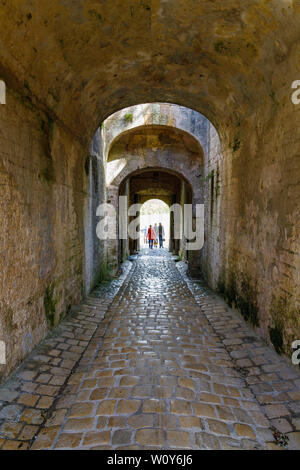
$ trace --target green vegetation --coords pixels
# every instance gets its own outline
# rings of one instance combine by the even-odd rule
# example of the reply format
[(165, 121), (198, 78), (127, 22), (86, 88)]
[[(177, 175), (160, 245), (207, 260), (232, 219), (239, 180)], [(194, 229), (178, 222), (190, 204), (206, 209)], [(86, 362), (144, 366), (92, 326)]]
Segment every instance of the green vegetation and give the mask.
[(111, 273), (111, 268), (106, 264), (102, 266), (99, 277), (99, 282), (101, 283), (106, 282), (110, 282), (113, 278), (112, 271)]
[(127, 124), (128, 123), (129, 123), (133, 121), (133, 114), (131, 113), (127, 113), (124, 118)]
[(214, 170), (213, 170), (206, 176), (205, 180), (207, 181), (211, 180), (214, 176)]
[(111, 268), (106, 262), (103, 262), (101, 266), (97, 277), (92, 288), (92, 290), (97, 287), (98, 287), (102, 284), (111, 282), (114, 278)]

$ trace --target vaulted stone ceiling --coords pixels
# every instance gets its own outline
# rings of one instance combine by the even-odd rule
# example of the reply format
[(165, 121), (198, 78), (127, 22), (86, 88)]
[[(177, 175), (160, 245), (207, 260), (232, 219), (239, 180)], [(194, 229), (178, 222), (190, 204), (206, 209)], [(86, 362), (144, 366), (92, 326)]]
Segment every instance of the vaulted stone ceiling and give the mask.
[(169, 149), (174, 152), (174, 149), (179, 152), (188, 152), (190, 158), (201, 162), (203, 159), (203, 149), (197, 140), (189, 134), (180, 130), (166, 126), (143, 126), (121, 134), (117, 139), (116, 139), (111, 148), (109, 154), (108, 161), (120, 158), (127, 154), (138, 153), (147, 149), (158, 150), (162, 152)]
[(134, 104), (148, 102), (172, 102), (192, 108), (206, 115), (222, 133), (233, 123), (248, 119), (260, 107), (266, 119), (271, 118), (272, 97), (278, 101), (288, 99), (286, 88), (295, 77), (300, 55), (300, 2), (289, 0), (184, 0), (180, 1), (144, 0), (37, 0), (26, 1), (7, 0), (1, 2), (0, 72), (7, 85), (17, 93), (26, 92), (29, 102), (45, 109), (52, 119), (58, 119), (83, 141), (88, 141), (101, 121), (116, 110)]

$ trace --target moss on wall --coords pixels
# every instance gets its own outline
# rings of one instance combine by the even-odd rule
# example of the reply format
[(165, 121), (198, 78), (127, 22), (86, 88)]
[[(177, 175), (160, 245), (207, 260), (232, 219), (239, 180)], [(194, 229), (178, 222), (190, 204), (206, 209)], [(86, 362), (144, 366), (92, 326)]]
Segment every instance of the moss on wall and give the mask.
[(126, 123), (132, 122), (133, 120), (133, 114), (131, 113), (127, 113), (124, 118)]
[(218, 283), (218, 290), (223, 296), (230, 307), (234, 307), (238, 309), (247, 322), (257, 327), (259, 326), (259, 321), (257, 299), (257, 293), (256, 289), (253, 285), (253, 283), (245, 274), (241, 275), (237, 278), (235, 273), (231, 272), (227, 285), (221, 277)]
[(274, 296), (272, 298), (270, 311), (271, 321), (269, 327), (269, 334), (270, 340), (274, 347), (279, 354), (283, 353), (289, 355), (293, 352), (291, 346), (294, 340), (299, 339), (299, 334), (295, 330), (295, 325), (299, 332), (300, 324), (300, 311), (290, 300), (287, 296), (282, 297)]
[(46, 288), (44, 296), (44, 304), (45, 314), (47, 321), (48, 326), (52, 329), (55, 325), (55, 319), (56, 305), (56, 301), (54, 297), (54, 291), (55, 287), (54, 283), (52, 283)]
[(280, 322), (279, 324), (275, 324), (275, 326), (273, 327), (269, 327), (269, 331), (270, 339), (277, 353), (281, 354), (284, 350), (283, 343), (283, 330), (282, 325)]
[(103, 262), (101, 265), (98, 275), (94, 283), (91, 288), (91, 290), (95, 289), (95, 288), (100, 286), (102, 283), (106, 283), (111, 281), (114, 278), (111, 267), (109, 266), (107, 262)]
[(271, 325), (269, 327), (269, 334), (270, 340), (274, 347), (276, 352), (280, 354), (285, 352), (284, 343), (284, 319), (286, 315), (287, 307), (287, 298), (281, 298), (277, 299), (273, 296), (271, 304), (271, 308), (270, 310), (272, 321)]
[(0, 302), (0, 309), (2, 316), (3, 320), (3, 324), (5, 331), (9, 334), (13, 332), (17, 327), (17, 325), (14, 321), (13, 316), (13, 309), (7, 305), (4, 301)]

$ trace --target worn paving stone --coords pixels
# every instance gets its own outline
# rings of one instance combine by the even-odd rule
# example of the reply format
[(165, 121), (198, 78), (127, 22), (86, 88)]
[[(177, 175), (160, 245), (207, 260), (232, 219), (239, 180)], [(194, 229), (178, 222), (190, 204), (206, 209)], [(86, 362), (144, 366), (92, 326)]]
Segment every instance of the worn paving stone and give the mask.
[(0, 389), (0, 448), (65, 449), (272, 449), (283, 449), (282, 442), (289, 442), (286, 448), (299, 448), (299, 393), (300, 377), (298, 372), (262, 342), (236, 311), (229, 308), (222, 299), (205, 287), (203, 283), (190, 280), (186, 275), (186, 264), (174, 262), (166, 251), (144, 252), (134, 263), (131, 270), (127, 267), (122, 276), (105, 289), (98, 289), (70, 314)]
[[(33, 448), (40, 449), (53, 447), (59, 429), (65, 419), (66, 407), (72, 407), (82, 379), (86, 372), (85, 357), (93, 357), (94, 353), (89, 346), (90, 342), (97, 349), (99, 340), (104, 336), (96, 337), (96, 342), (92, 337), (98, 326), (100, 331), (102, 322), (110, 305), (126, 278), (128, 272), (131, 268), (131, 264), (127, 262), (124, 266), (124, 271), (118, 280), (113, 281), (109, 286), (102, 286), (87, 297), (82, 305), (74, 307), (69, 315), (28, 357), (10, 378), (0, 388), (0, 448), (9, 450)], [(59, 402), (52, 413), (52, 408), (59, 395)], [(89, 397), (81, 395), (81, 399), (85, 400)], [(77, 370), (72, 373), (74, 366)], [(82, 366), (84, 371), (79, 371)], [(81, 312), (80, 316), (75, 312)]]

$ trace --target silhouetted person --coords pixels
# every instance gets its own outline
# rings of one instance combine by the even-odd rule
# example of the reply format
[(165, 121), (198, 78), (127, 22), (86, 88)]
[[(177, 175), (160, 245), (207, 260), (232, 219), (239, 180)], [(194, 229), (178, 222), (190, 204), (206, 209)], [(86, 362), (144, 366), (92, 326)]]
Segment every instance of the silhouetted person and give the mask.
[(163, 227), (161, 223), (159, 223), (158, 231), (159, 241), (160, 248), (163, 248), (163, 243), (165, 235), (164, 227)]
[(149, 249), (153, 249), (153, 243), (156, 238), (156, 234), (154, 229), (151, 224), (148, 229), (148, 232), (147, 236), (149, 243)]

